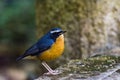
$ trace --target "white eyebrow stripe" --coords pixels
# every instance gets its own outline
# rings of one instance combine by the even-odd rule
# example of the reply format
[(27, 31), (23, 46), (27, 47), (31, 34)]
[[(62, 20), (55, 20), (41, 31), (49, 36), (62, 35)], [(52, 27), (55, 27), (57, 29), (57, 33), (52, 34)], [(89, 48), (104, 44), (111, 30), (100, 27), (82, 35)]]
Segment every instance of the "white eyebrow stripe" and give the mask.
[(50, 31), (50, 33), (60, 32), (62, 30), (56, 30), (54, 31)]

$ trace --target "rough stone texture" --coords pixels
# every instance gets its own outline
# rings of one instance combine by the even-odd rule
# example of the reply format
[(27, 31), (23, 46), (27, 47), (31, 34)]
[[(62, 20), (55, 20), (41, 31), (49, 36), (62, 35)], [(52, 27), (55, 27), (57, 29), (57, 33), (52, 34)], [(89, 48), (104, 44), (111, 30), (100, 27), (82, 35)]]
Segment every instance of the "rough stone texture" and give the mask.
[(41, 1), (43, 0), (37, 0), (36, 3), (36, 18), (37, 24), (38, 36), (40, 36), (49, 30), (50, 28), (58, 26), (59, 28), (59, 26), (68, 31), (67, 32), (65, 35), (66, 39), (66, 46), (65, 53), (64, 57), (73, 58), (81, 58), (81, 57), (85, 58), (91, 55), (94, 51), (95, 50), (105, 47), (111, 47), (119, 45), (119, 40), (120, 40), (119, 36), (120, 24), (120, 9), (119, 11), (120, 5), (120, 1), (118, 0), (89, 0), (91, 1), (85, 0), (47, 0)]
[[(74, 0), (37, 0), (36, 3), (36, 16), (38, 37), (39, 37), (45, 33), (50, 29), (53, 27), (59, 26), (63, 29), (67, 30), (67, 32), (65, 35), (65, 40), (66, 46), (65, 51), (63, 57), (61, 57), (61, 60), (56, 60), (57, 63), (61, 63), (60, 65), (66, 61), (69, 61), (70, 59), (77, 58), (81, 58), (81, 57), (85, 58), (92, 55), (93, 56), (97, 54), (101, 54), (120, 55), (119, 48), (119, 47), (117, 49), (116, 46), (119, 46), (120, 39), (120, 16), (120, 1), (118, 0)], [(57, 77), (58, 78), (68, 79), (69, 80), (69, 78), (64, 74), (65, 76), (60, 77), (62, 76)], [(56, 76), (52, 76), (53, 80), (55, 80), (56, 79)], [(68, 74), (68, 76), (72, 76), (73, 79), (74, 75), (70, 74)], [(43, 77), (52, 78), (47, 76), (42, 76)], [(79, 79), (80, 76), (81, 79), (81, 75), (79, 75), (79, 77), (77, 76)], [(83, 74), (82, 77), (84, 77)]]
[[(61, 74), (53, 76), (53, 75), (46, 76), (46, 75), (41, 76), (37, 79), (34, 80), (116, 80), (114, 79), (118, 80), (120, 77), (120, 72), (117, 70), (120, 70), (120, 57), (113, 56), (109, 56), (103, 55), (105, 56), (99, 56), (93, 57), (86, 59), (82, 60), (76, 59), (78, 60), (72, 60), (67, 63), (68, 64), (63, 65), (58, 68), (57, 69), (57, 70), (62, 72)], [(114, 76), (115, 75), (117, 76)]]

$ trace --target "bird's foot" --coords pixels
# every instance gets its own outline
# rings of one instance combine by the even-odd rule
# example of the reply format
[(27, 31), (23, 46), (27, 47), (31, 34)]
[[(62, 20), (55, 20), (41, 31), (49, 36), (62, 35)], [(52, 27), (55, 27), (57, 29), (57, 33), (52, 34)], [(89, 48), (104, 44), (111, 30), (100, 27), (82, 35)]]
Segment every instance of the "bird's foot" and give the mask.
[(43, 74), (46, 75), (57, 75), (62, 73), (63, 72), (56, 70), (52, 70), (54, 71), (51, 71)]

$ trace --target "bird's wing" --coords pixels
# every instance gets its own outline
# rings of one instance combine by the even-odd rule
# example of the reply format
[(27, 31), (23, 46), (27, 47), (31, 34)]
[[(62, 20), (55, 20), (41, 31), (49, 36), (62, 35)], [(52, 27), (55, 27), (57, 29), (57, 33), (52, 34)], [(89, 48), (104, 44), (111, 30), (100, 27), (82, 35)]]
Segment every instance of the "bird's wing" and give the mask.
[(34, 44), (34, 45), (29, 48), (29, 49), (25, 51), (26, 52), (15, 60), (18, 61), (27, 56), (35, 54), (39, 52), (39, 50), (36, 44)]
[(38, 55), (40, 53), (41, 53), (46, 50), (50, 48), (53, 43), (53, 41), (51, 40), (43, 40), (45, 41), (40, 41), (35, 44), (27, 50), (26, 49), (25, 55), (33, 55), (31, 56)]
[(25, 51), (24, 55), (26, 55), (26, 56), (35, 54), (39, 52), (39, 47), (38, 49), (37, 44), (34, 44), (34, 45), (30, 47), (30, 48)]

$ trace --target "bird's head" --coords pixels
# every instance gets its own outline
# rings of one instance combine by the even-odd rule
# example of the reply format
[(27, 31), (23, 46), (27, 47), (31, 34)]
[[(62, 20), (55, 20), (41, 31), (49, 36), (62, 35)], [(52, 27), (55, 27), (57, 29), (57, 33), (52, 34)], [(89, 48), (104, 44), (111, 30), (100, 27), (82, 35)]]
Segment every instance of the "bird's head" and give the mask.
[(61, 30), (63, 29), (58, 28), (54, 28), (49, 31), (49, 32), (52, 38), (56, 39), (58, 37), (66, 32), (66, 31)]

